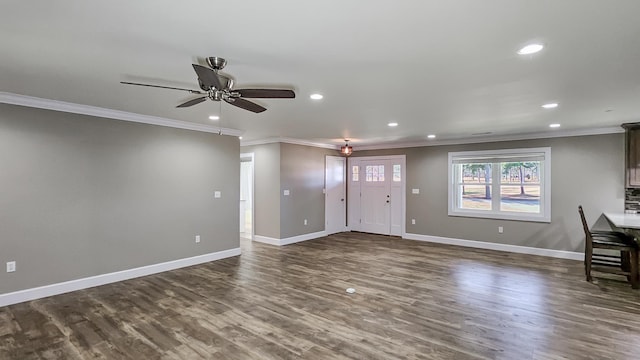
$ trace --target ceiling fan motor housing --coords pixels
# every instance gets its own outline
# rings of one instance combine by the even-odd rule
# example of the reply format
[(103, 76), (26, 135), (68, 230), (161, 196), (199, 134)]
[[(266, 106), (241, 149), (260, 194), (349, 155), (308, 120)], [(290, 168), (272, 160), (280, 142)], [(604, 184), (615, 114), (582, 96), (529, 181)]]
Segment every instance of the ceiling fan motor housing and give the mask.
[(206, 60), (208, 65), (213, 69), (215, 70), (219, 70), (223, 69), (226, 65), (226, 63), (227, 63), (225, 59), (220, 57), (208, 57)]

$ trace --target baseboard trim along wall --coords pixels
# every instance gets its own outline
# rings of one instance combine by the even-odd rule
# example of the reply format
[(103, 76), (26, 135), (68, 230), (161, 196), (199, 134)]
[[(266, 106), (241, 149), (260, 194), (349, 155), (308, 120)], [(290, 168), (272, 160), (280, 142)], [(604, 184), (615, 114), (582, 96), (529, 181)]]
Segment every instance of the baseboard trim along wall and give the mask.
[(406, 233), (403, 237), (405, 239), (421, 241), (460, 246), (476, 248), (493, 250), (525, 254), (543, 256), (566, 259), (577, 260), (581, 261), (584, 260), (584, 253), (576, 252), (539, 248), (522, 246), (487, 242), (450, 238), (426, 235)]
[(263, 236), (255, 235), (253, 240), (255, 241), (278, 246), (282, 246), (304, 241), (310, 240), (326, 236), (326, 231), (319, 231), (319, 232), (304, 234), (292, 237), (280, 239)]
[(232, 249), (190, 257), (126, 270), (53, 284), (4, 294), (0, 294), (0, 307), (38, 299), (107, 284), (131, 279), (177, 269), (240, 255), (242, 250), (238, 247)]

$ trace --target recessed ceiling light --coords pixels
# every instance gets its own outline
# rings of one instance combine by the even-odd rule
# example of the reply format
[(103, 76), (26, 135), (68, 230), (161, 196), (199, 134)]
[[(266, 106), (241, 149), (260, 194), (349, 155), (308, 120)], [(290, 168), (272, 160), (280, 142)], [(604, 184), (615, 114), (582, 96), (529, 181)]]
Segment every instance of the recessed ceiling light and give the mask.
[(239, 136), (239, 139), (242, 140), (242, 136)]
[(530, 44), (526, 46), (525, 46), (518, 51), (518, 54), (523, 55), (527, 55), (536, 53), (540, 51), (544, 48), (544, 45), (535, 43), (534, 44)]
[(311, 99), (316, 100), (321, 100), (323, 97), (323, 95), (315, 93), (316, 94), (311, 94), (310, 97)]
[(542, 104), (542, 108), (549, 109), (557, 108), (558, 107), (558, 103), (548, 103), (543, 105)]
[(552, 128), (557, 128), (561, 126), (560, 124), (556, 123), (552, 124), (550, 124), (549, 127)]
[(213, 115), (208, 117), (210, 118), (208, 119), (213, 120), (219, 120), (220, 118), (220, 117), (216, 115)]
[(434, 134), (429, 134), (427, 137), (427, 138), (432, 139), (436, 138), (436, 135)]
[(391, 127), (397, 127), (398, 125), (398, 123), (396, 122), (392, 122), (388, 123), (388, 126)]

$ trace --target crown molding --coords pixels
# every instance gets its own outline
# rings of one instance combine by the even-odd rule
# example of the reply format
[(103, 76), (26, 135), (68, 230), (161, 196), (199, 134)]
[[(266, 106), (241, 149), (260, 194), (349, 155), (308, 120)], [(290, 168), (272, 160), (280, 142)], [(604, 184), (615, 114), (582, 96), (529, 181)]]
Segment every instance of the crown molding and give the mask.
[[(626, 130), (620, 127), (617, 126), (613, 127), (608, 127), (585, 129), (559, 131), (541, 132), (536, 133), (493, 136), (455, 139), (447, 140), (425, 140), (414, 142), (384, 143), (358, 146), (351, 143), (355, 151), (393, 149), (432, 146), (455, 145), (481, 143), (511, 141), (566, 137), (601, 135), (618, 133), (622, 133)], [(339, 150), (341, 145), (336, 145), (291, 138), (281, 137), (272, 137), (263, 139), (248, 141), (241, 141), (241, 146), (248, 146), (275, 143), (287, 143)]]
[(5, 92), (0, 92), (0, 103), (64, 112), (113, 119), (168, 127), (233, 136), (241, 136), (243, 131), (235, 129), (225, 128), (171, 119), (116, 110), (92, 106), (23, 95)]
[(433, 146), (454, 145), (482, 143), (527, 140), (582, 136), (601, 135), (619, 133), (623, 133), (624, 129), (620, 127), (605, 127), (601, 128), (584, 129), (535, 133), (480, 137), (476, 138), (469, 138), (445, 140), (426, 140), (417, 142), (377, 144), (354, 147), (354, 151), (373, 150), (403, 148)]
[(268, 144), (275, 143), (286, 143), (291, 144), (308, 146), (336, 150), (340, 150), (340, 146), (338, 145), (329, 144), (304, 140), (292, 138), (280, 137), (274, 137), (270, 138), (262, 139), (250, 141), (241, 141), (241, 146), (248, 146)]

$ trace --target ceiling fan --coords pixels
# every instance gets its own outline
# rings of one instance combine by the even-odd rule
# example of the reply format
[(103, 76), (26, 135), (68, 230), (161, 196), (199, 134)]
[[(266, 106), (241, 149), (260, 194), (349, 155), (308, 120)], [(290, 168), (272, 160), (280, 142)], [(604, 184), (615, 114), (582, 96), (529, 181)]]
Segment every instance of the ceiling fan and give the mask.
[(188, 89), (147, 84), (121, 81), (122, 84), (152, 87), (176, 90), (186, 91), (192, 94), (205, 95), (200, 97), (190, 100), (177, 106), (179, 108), (189, 107), (198, 104), (207, 100), (219, 101), (223, 100), (228, 103), (243, 109), (257, 113), (263, 112), (267, 108), (250, 101), (244, 99), (247, 98), (295, 98), (295, 94), (293, 90), (279, 89), (233, 89), (233, 79), (219, 73), (219, 70), (223, 69), (227, 63), (225, 59), (218, 57), (207, 57), (207, 63), (210, 68), (196, 64), (192, 64), (198, 78), (199, 87), (202, 91)]

